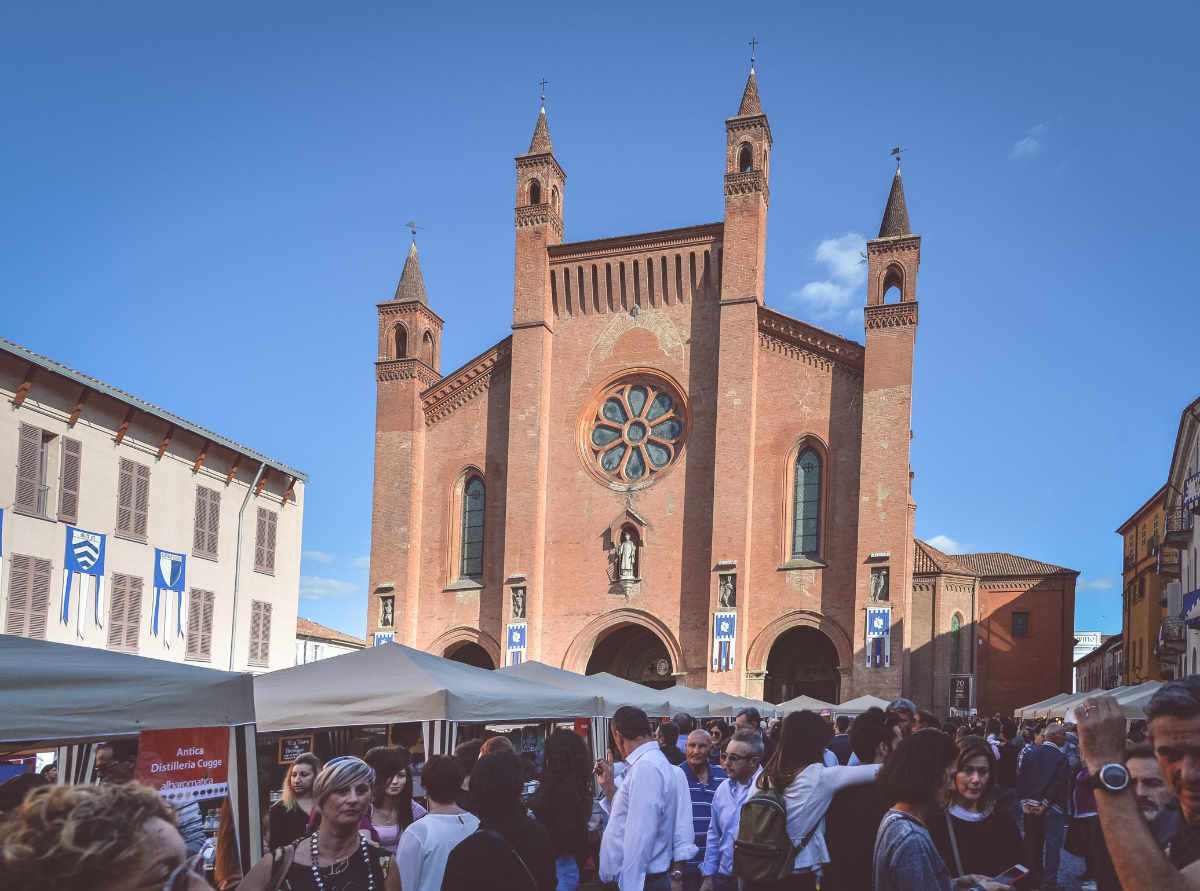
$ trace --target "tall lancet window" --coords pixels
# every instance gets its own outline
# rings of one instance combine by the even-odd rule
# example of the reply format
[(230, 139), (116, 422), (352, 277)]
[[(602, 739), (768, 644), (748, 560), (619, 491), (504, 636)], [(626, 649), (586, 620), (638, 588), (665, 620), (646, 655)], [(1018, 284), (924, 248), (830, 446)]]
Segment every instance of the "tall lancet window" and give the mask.
[(463, 503), (461, 561), (460, 574), (463, 578), (478, 578), (483, 576), (482, 567), (484, 523), (485, 489), (483, 481), (477, 476), (471, 478), (465, 487)]
[(819, 554), (820, 513), (821, 505), (822, 463), (819, 455), (813, 448), (806, 448), (800, 452), (796, 460), (794, 476), (792, 556), (817, 559)]

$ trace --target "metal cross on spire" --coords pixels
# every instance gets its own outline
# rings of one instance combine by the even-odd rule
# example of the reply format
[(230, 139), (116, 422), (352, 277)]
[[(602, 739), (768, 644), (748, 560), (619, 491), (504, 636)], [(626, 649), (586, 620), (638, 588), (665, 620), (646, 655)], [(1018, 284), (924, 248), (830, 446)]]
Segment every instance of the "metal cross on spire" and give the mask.
[(544, 78), (539, 81), (539, 83), (541, 94), (540, 98), (543, 108), (545, 101), (545, 87), (549, 82)]
[(907, 150), (898, 146), (891, 149), (890, 155), (895, 158), (898, 170), (900, 168), (901, 158), (901, 154)]
[(759, 42), (755, 36), (747, 43), (751, 48), (751, 59), (750, 57), (751, 69), (753, 70), (756, 60), (756, 50)]

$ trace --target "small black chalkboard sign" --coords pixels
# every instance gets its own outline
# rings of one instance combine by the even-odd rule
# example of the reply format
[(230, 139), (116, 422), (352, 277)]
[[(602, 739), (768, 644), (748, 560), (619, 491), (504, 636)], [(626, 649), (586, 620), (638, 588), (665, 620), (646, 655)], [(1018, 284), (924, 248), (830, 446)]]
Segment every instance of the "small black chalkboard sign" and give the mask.
[(279, 738), (278, 764), (292, 764), (300, 755), (313, 750), (314, 738), (312, 734), (299, 736), (287, 736)]

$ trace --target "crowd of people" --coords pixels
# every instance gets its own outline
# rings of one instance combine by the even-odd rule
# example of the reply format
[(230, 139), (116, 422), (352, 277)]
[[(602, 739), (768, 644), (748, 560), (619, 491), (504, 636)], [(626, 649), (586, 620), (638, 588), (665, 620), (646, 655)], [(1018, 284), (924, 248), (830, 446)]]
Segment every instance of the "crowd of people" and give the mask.
[[(233, 840), (221, 832), (214, 876), (218, 888), (246, 891), (510, 891), (573, 891), (588, 877), (625, 891), (931, 891), (1058, 888), (1062, 850), (1078, 855), (1099, 891), (1200, 889), (1200, 675), (1165, 684), (1148, 705), (1146, 721), (1129, 725), (1111, 696), (1086, 699), (1074, 724), (969, 718), (940, 721), (907, 699), (834, 723), (805, 710), (768, 724), (751, 708), (730, 723), (678, 714), (656, 726), (636, 707), (621, 707), (610, 720), (612, 750), (594, 761), (582, 735), (559, 728), (545, 740), (536, 792), (525, 794), (531, 765), (505, 736), (474, 740), (422, 762), (419, 775), (424, 806), (416, 800), (414, 767), (406, 749), (382, 747), (322, 762), (310, 752), (290, 764), (279, 799), (267, 812), (264, 856), (242, 875)], [(148, 787), (132, 781), (131, 758), (122, 744), (105, 745), (97, 751), (97, 784), (59, 786), (41, 774), (0, 788), (0, 887), (8, 889), (199, 891), (210, 886), (185, 831), (188, 818)]]

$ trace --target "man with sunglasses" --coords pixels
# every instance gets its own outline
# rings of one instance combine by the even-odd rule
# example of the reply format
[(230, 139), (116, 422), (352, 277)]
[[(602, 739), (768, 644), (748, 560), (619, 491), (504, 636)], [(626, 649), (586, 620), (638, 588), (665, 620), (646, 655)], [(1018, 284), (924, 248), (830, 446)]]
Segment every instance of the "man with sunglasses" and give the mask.
[(713, 796), (704, 858), (700, 870), (702, 878), (699, 891), (737, 891), (737, 879), (732, 875), (734, 842), (737, 838), (742, 805), (752, 793), (757, 779), (762, 770), (761, 763), (764, 752), (763, 736), (755, 730), (744, 729), (736, 732), (726, 746), (723, 763), (728, 778), (719, 786)]

